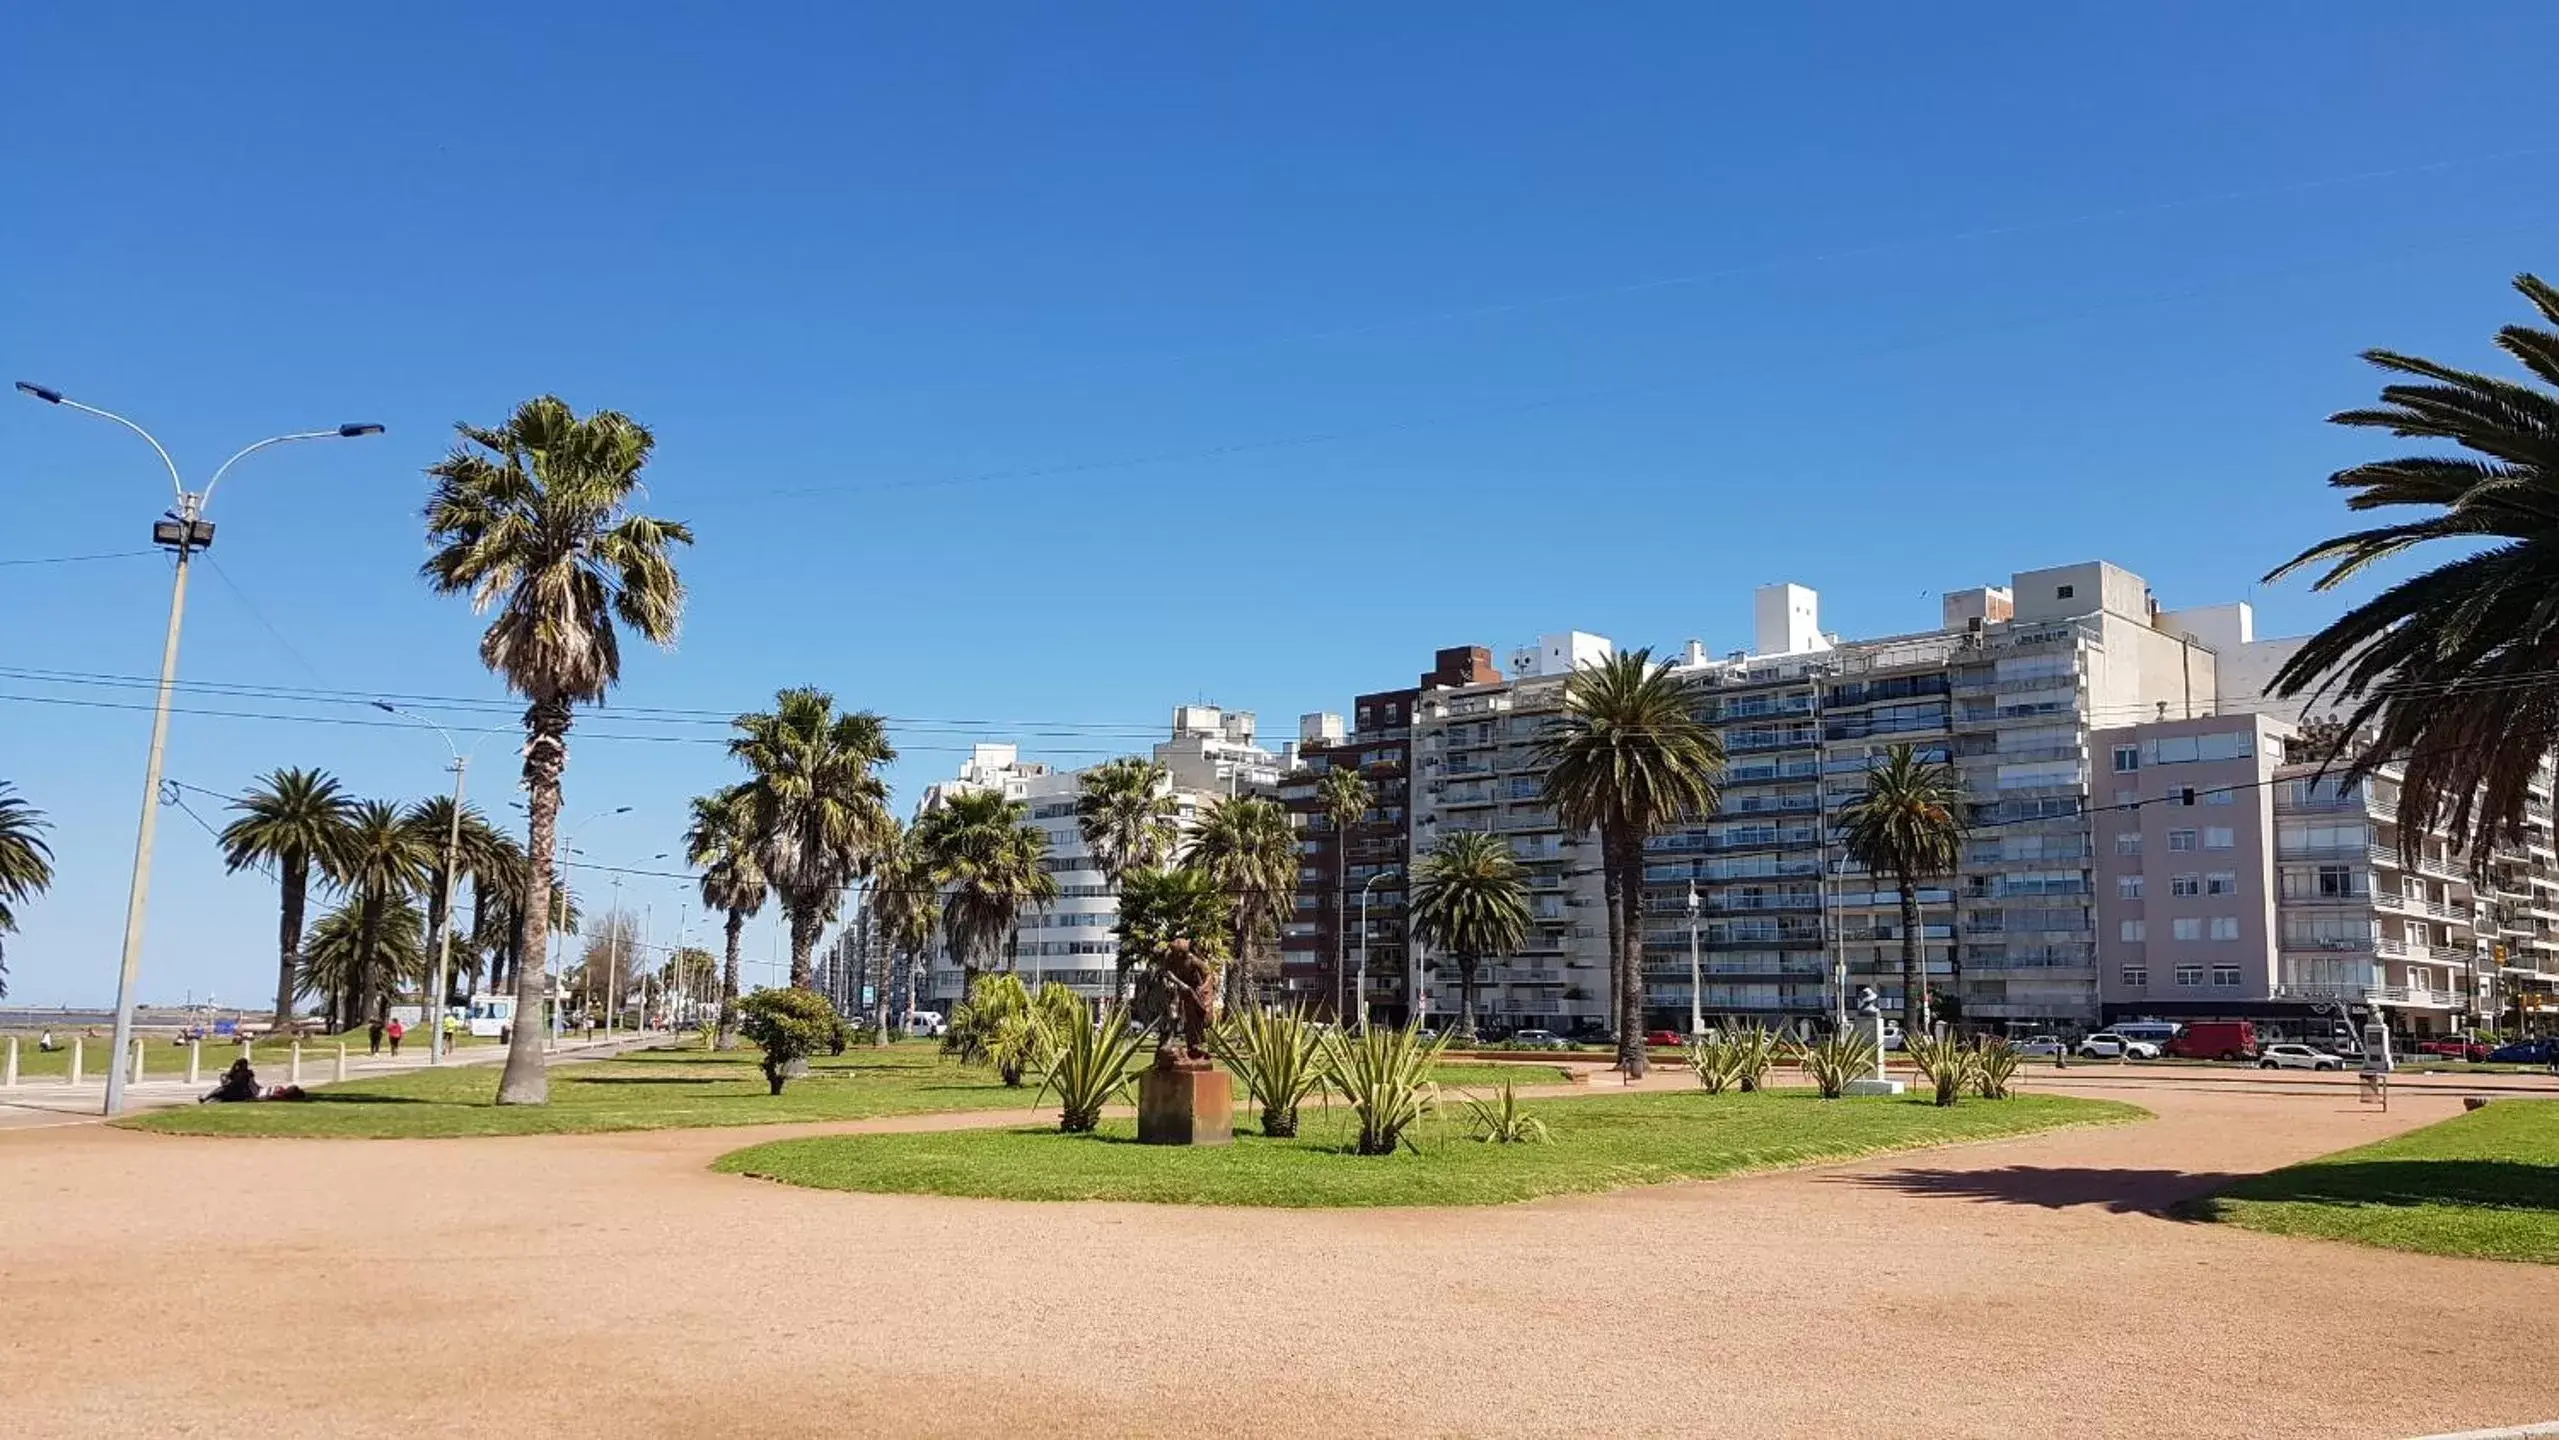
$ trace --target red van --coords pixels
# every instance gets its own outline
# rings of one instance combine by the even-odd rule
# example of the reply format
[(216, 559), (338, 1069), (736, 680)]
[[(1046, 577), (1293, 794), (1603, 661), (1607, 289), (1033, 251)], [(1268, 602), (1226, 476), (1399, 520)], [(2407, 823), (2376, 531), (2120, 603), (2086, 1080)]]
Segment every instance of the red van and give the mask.
[(2250, 1058), (2257, 1052), (2259, 1043), (2252, 1022), (2242, 1021), (2192, 1021), (2166, 1045), (2166, 1054), (2178, 1058), (2232, 1061)]

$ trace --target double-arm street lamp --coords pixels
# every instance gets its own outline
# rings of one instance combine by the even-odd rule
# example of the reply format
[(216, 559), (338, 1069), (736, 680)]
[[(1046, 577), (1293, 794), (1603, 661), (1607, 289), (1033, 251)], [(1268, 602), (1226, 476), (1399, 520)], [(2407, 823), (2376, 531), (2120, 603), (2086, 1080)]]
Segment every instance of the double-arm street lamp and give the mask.
[(108, 1067), (103, 1113), (114, 1115), (122, 1112), (131, 1054), (134, 989), (143, 935), (156, 815), (192, 553), (210, 548), (215, 526), (202, 516), (218, 483), (233, 465), (256, 451), (296, 441), (360, 437), (384, 432), (381, 424), (354, 424), (274, 436), (244, 447), (220, 465), (200, 492), (190, 492), (168, 450), (142, 426), (123, 416), (70, 399), (57, 390), (21, 380), (16, 390), (50, 405), (76, 410), (115, 422), (149, 442), (169, 473), (176, 503), (152, 528), (152, 543), (175, 553), (175, 572), (156, 702), (119, 972), (113, 1041), (115, 1058)]

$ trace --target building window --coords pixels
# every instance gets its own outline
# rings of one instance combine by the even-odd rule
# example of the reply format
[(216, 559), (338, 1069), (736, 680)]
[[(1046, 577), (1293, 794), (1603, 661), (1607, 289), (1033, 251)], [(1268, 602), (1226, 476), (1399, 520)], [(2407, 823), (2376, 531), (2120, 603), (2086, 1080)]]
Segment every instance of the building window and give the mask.
[(2200, 894), (2200, 877), (2193, 873), (2185, 873), (2172, 876), (2170, 895), (2177, 897), (2190, 897)]
[(2212, 967), (2211, 982), (2215, 988), (2237, 988), (2240, 984), (2240, 968), (2235, 965), (2216, 965)]
[(2175, 983), (2181, 987), (2200, 987), (2204, 982), (2204, 968), (2199, 965), (2179, 965), (2175, 971)]
[(2144, 920), (2136, 918), (2121, 921), (2119, 927), (2119, 939), (2127, 943), (2138, 943), (2146, 940), (2146, 926)]
[(2198, 834), (2194, 829), (2173, 829), (2168, 832), (2168, 849), (2173, 852), (2183, 852), (2192, 851), (2197, 848)]
[(2231, 849), (2235, 847), (2235, 831), (2229, 827), (2206, 827), (2203, 832), (2203, 844), (2205, 849)]
[(2056, 588), (2056, 599), (2067, 600), (2074, 598), (2075, 587), (2071, 585), (2061, 585)]
[(2228, 787), (2207, 789), (2203, 794), (2203, 803), (2212, 806), (2224, 806), (2236, 804), (2236, 789)]
[(2210, 919), (2210, 938), (2215, 941), (2237, 941), (2240, 937), (2240, 922), (2236, 916), (2217, 916)]
[(2145, 966), (2124, 966), (2121, 970), (2121, 981), (2124, 987), (2134, 989), (2146, 989), (2148, 982), (2148, 974)]
[(2123, 773), (2137, 770), (2139, 766), (2139, 747), (2135, 745), (2119, 745), (2112, 748), (2113, 770), (2118, 773)]
[(2235, 872), (2212, 872), (2205, 876), (2205, 893), (2211, 895), (2226, 895), (2235, 894), (2237, 890)]
[(2177, 917), (2172, 920), (2172, 937), (2179, 941), (2193, 941), (2202, 939), (2202, 919), (2198, 917)]
[(2142, 853), (2142, 835), (2138, 832), (2119, 832), (2115, 837), (2115, 853), (2120, 856), (2137, 857)]
[(2119, 898), (2127, 900), (2141, 900), (2144, 895), (2145, 875), (2134, 874), (2117, 877), (2117, 883)]

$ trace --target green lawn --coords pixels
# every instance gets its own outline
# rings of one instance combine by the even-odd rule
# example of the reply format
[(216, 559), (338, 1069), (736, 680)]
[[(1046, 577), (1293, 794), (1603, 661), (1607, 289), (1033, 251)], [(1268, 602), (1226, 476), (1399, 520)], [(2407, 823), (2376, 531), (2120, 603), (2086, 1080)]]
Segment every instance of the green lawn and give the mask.
[[(906, 1043), (879, 1050), (857, 1046), (842, 1057), (819, 1057), (807, 1078), (791, 1082), (781, 1097), (769, 1096), (753, 1049), (714, 1053), (692, 1048), (643, 1051), (600, 1060), (554, 1063), (549, 1106), (499, 1107), (492, 1103), (499, 1073), (493, 1064), (414, 1072), (312, 1087), (310, 1103), (206, 1105), (154, 1111), (118, 1123), (141, 1130), (202, 1135), (356, 1138), (429, 1138), (718, 1126), (840, 1120), (925, 1112), (1033, 1108), (1033, 1087), (1006, 1089), (990, 1070), (945, 1061), (931, 1043)], [(1490, 1086), (1512, 1077), (1522, 1084), (1561, 1080), (1562, 1071), (1545, 1066), (1442, 1066), (1443, 1085)], [(281, 1072), (261, 1079), (280, 1084)]]
[(2249, 1178), (2191, 1208), (2192, 1216), (2274, 1233), (2334, 1239), (2402, 1250), (2559, 1264), (2559, 1100), (2499, 1100), (2480, 1110), (2390, 1139)]
[(1315, 1207), (1500, 1204), (1555, 1193), (1598, 1191), (1838, 1160), (1880, 1151), (2004, 1136), (2069, 1124), (2123, 1122), (2148, 1113), (2127, 1104), (2042, 1095), (1944, 1108), (1912, 1099), (1821, 1100), (1804, 1091), (1745, 1094), (1658, 1093), (1540, 1101), (1528, 1107), (1551, 1127), (1552, 1143), (1495, 1145), (1468, 1139), (1463, 1105), (1417, 1129), (1418, 1152), (1364, 1158), (1349, 1151), (1347, 1117), (1340, 1108), (1307, 1110), (1302, 1136), (1292, 1141), (1264, 1140), (1245, 1125), (1228, 1148), (1138, 1146), (1130, 1122), (1107, 1122), (1096, 1136), (1065, 1136), (1048, 1127), (895, 1135), (820, 1137), (762, 1144), (722, 1157), (719, 1170), (823, 1188), (1037, 1200), (1113, 1200), (1192, 1204)]

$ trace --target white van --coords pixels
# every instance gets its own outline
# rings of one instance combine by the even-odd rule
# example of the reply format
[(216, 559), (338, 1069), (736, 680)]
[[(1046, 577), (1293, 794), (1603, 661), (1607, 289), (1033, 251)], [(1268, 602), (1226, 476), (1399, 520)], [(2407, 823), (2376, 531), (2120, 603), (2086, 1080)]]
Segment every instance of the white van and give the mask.
[(2151, 1021), (2125, 1021), (2104, 1027), (2107, 1032), (2132, 1040), (2144, 1042), (2158, 1047), (2164, 1053), (2169, 1042), (2184, 1029), (2183, 1025), (2171, 1022)]
[(948, 1030), (945, 1018), (940, 1012), (918, 1009), (909, 1013), (906, 1023), (906, 1033), (912, 1038), (938, 1038)]

